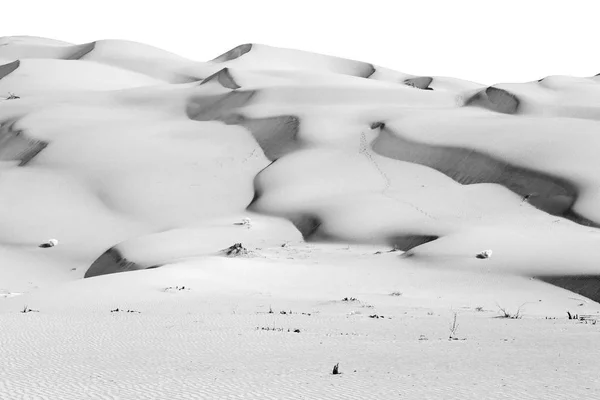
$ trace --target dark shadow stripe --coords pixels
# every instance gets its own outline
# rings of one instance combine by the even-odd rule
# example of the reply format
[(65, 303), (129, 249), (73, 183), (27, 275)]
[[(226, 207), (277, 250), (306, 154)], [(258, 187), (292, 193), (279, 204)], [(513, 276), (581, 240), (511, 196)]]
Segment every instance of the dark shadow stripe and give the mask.
[(600, 303), (600, 275), (564, 275), (562, 276), (538, 276), (535, 278), (550, 284), (551, 284), (581, 295), (596, 302)]
[(428, 87), (433, 82), (433, 78), (429, 77), (414, 77), (416, 78), (411, 78), (407, 79), (403, 82), (405, 85), (424, 90), (434, 90)]
[(102, 275), (146, 269), (148, 268), (127, 260), (116, 247), (113, 247), (108, 250), (93, 262), (86, 272), (83, 278), (89, 278)]
[(588, 226), (599, 227), (598, 223), (577, 215), (571, 210), (578, 194), (575, 185), (564, 179), (525, 168), (514, 166), (489, 155), (473, 150), (457, 147), (430, 145), (409, 140), (392, 133), (388, 128), (383, 128), (377, 138), (373, 141), (372, 148), (377, 154), (390, 158), (423, 165), (436, 169), (461, 184), (493, 183), (502, 185), (523, 197), (533, 206), (550, 214), (567, 218), (574, 222)]
[(188, 102), (187, 114), (190, 119), (198, 121), (220, 121), (226, 124), (242, 126), (249, 130), (261, 148), (267, 158), (272, 161), (299, 148), (298, 136), (300, 121), (298, 117), (289, 115), (263, 118), (247, 118), (235, 112), (241, 107), (249, 103), (252, 97), (256, 95), (257, 91), (234, 91), (223, 95), (196, 97)]
[(7, 64), (1, 65), (0, 66), (0, 79), (1, 79), (7, 76), (16, 70), (20, 65), (20, 60), (16, 60)]
[(365, 69), (359, 76), (367, 79), (371, 77), (376, 71), (376, 69), (374, 65), (372, 64), (366, 64)]
[(520, 107), (520, 101), (517, 96), (505, 90), (493, 87), (489, 87), (477, 93), (470, 98), (465, 103), (466, 106), (478, 106), (497, 112), (507, 114), (514, 114), (518, 112)]
[(219, 56), (212, 60), (214, 62), (225, 62), (233, 60), (238, 58), (249, 52), (252, 48), (252, 44), (243, 44), (238, 46)]
[(5, 161), (19, 161), (19, 166), (24, 166), (28, 163), (43, 150), (47, 147), (48, 143), (40, 140), (29, 138), (26, 135), (23, 130), (15, 130), (14, 127), (15, 121), (11, 121), (0, 124), (0, 160)]
[(322, 220), (318, 216), (309, 214), (296, 214), (294, 215), (288, 215), (286, 219), (290, 220), (302, 235), (304, 240), (308, 241), (314, 239), (318, 232), (322, 224)]
[(388, 239), (388, 244), (395, 249), (404, 251), (408, 251), (414, 248), (423, 244), (431, 242), (438, 239), (440, 237), (435, 235), (405, 234), (393, 236)]
[(95, 49), (96, 43), (97, 42), (92, 42), (90, 43), (73, 46), (72, 47), (71, 46), (72, 52), (63, 59), (67, 60), (79, 60)]
[(297, 139), (300, 123), (299, 117), (293, 116), (285, 115), (283, 116), (254, 119), (248, 119), (244, 118), (238, 123), (250, 131), (260, 146), (267, 159), (273, 161), (300, 148), (300, 145)]
[(241, 86), (236, 83), (230, 72), (229, 68), (224, 68), (204, 79), (199, 85), (203, 85), (207, 83), (216, 81), (224, 87), (231, 89), (239, 89)]

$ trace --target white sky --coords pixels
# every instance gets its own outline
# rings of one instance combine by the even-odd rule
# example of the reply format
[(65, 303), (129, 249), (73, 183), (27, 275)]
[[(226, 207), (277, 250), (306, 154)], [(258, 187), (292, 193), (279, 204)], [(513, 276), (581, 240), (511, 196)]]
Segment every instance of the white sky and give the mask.
[(271, 0), (144, 0), (0, 0), (0, 36), (20, 35), (43, 36), (75, 43), (82, 43), (100, 39), (124, 39), (142, 42), (197, 60), (211, 59), (239, 44), (251, 42), (305, 50), (361, 60), (413, 74), (450, 76), (490, 84), (501, 82), (522, 82), (556, 74), (590, 76), (600, 72), (599, 25), (600, 0), (439, 0), (348, 0), (344, 1), (330, 0), (279, 1)]

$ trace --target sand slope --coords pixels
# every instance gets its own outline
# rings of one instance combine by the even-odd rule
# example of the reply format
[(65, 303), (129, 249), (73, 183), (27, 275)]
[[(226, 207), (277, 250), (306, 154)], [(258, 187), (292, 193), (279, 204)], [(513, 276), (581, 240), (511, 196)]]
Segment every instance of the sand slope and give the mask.
[[(598, 78), (551, 77), (535, 82), (486, 86), (451, 78), (410, 75), (362, 62), (255, 44), (241, 45), (208, 62), (197, 62), (139, 43), (107, 40), (78, 45), (32, 37), (0, 37), (0, 293), (1, 343), (17, 338), (15, 344), (1, 347), (0, 398), (73, 398), (81, 387), (103, 398), (225, 398), (247, 392), (258, 398), (360, 398), (449, 398), (565, 398), (593, 398), (600, 388), (580, 365), (592, 361), (587, 347), (598, 328), (566, 319), (566, 312), (599, 316), (600, 254), (600, 162), (596, 154), (600, 146), (600, 97)], [(447, 341), (447, 325), (458, 309), (468, 341)], [(514, 309), (525, 308), (526, 320), (496, 320), (498, 307)], [(247, 257), (228, 259), (221, 251), (240, 242), (251, 252)], [(124, 367), (136, 351), (149, 351), (147, 366)], [(58, 388), (39, 374), (49, 368), (66, 384)], [(348, 370), (334, 382), (328, 370), (338, 361)], [(281, 311), (292, 309), (300, 315), (268, 314), (269, 305)], [(51, 249), (37, 246), (53, 237), (60, 243)], [(359, 303), (341, 304), (346, 296), (360, 296)], [(477, 253), (491, 249), (493, 257), (479, 260)], [(523, 357), (533, 346), (538, 350), (532, 358)], [(19, 313), (26, 305), (40, 312)]]

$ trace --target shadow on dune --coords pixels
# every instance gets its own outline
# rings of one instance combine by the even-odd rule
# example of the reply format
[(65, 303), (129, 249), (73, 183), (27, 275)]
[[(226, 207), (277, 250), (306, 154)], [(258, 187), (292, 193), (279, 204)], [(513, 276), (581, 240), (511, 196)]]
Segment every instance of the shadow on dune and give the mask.
[(1, 79), (7, 76), (11, 73), (15, 71), (20, 65), (20, 61), (16, 60), (7, 64), (1, 65), (0, 66), (0, 79)]
[(239, 89), (241, 86), (236, 83), (230, 72), (229, 68), (224, 68), (209, 76), (202, 81), (199, 85), (203, 85), (207, 83), (216, 81), (222, 86), (226, 88), (233, 89)]
[(5, 161), (18, 161), (20, 166), (24, 166), (28, 163), (43, 150), (47, 147), (48, 143), (43, 141), (38, 140), (27, 137), (23, 131), (14, 129), (14, 125), (16, 121), (7, 121), (7, 122), (0, 124), (0, 160)]
[(438, 239), (440, 236), (428, 235), (416, 235), (404, 234), (390, 237), (388, 241), (389, 245), (397, 250), (408, 251), (414, 248), (423, 244), (431, 242)]
[(364, 71), (361, 72), (357, 75), (360, 77), (369, 79), (373, 74), (375, 74), (376, 70), (375, 66), (372, 64), (365, 64), (365, 68)]
[(212, 60), (214, 62), (220, 62), (218, 63), (230, 61), (238, 58), (251, 51), (252, 47), (252, 44), (243, 44), (234, 48), (219, 56)]
[(102, 275), (147, 269), (155, 268), (158, 266), (146, 267), (128, 260), (122, 254), (116, 247), (112, 247), (94, 261), (85, 273), (84, 278), (89, 278)]
[(318, 231), (322, 224), (321, 218), (315, 215), (307, 214), (298, 214), (296, 215), (287, 216), (287, 219), (291, 221), (301, 234), (306, 241), (315, 240), (318, 235)]
[(414, 78), (410, 78), (403, 81), (405, 85), (424, 90), (434, 90), (428, 86), (433, 82), (433, 78), (429, 77), (416, 77)]
[(470, 98), (465, 103), (466, 106), (478, 106), (497, 112), (507, 114), (515, 114), (519, 111), (520, 105), (520, 101), (517, 96), (503, 89), (493, 87), (489, 87), (477, 93)]
[(545, 282), (562, 288), (581, 295), (596, 302), (600, 303), (600, 275), (583, 275), (579, 276), (573, 275), (566, 275), (562, 276), (537, 276), (535, 278)]
[(71, 46), (72, 52), (63, 59), (67, 60), (79, 60), (86, 55), (94, 50), (96, 45), (96, 42), (92, 42), (86, 44)]
[(300, 144), (297, 139), (300, 123), (299, 117), (287, 115), (263, 118), (248, 118), (239, 113), (238, 109), (248, 104), (257, 93), (256, 91), (233, 91), (226, 94), (210, 96), (199, 96), (190, 100), (187, 109), (187, 114), (190, 119), (197, 121), (220, 121), (228, 125), (239, 125), (249, 130), (269, 160), (273, 161), (299, 148)]
[(532, 205), (541, 210), (553, 215), (560, 216), (582, 225), (600, 227), (597, 223), (575, 213), (572, 208), (578, 194), (576, 187), (567, 180), (525, 168), (514, 166), (491, 156), (474, 150), (456, 147), (431, 145), (408, 140), (394, 133), (382, 124), (372, 124), (382, 129), (372, 145), (373, 151), (382, 156), (403, 161), (424, 165), (443, 173), (457, 182), (464, 185), (482, 183), (493, 183), (502, 185), (521, 196)]

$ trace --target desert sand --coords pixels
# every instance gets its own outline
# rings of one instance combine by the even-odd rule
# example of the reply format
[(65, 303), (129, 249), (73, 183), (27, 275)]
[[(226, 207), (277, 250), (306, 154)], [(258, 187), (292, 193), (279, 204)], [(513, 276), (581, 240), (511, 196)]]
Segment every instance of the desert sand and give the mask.
[(37, 37), (0, 37), (0, 382), (1, 399), (583, 399), (600, 397), (597, 375), (600, 299), (600, 77), (552, 76), (533, 82), (487, 86), (448, 77), (414, 76), (363, 62), (257, 44), (243, 44), (207, 62), (196, 62), (144, 44), (109, 39), (79, 45)]

